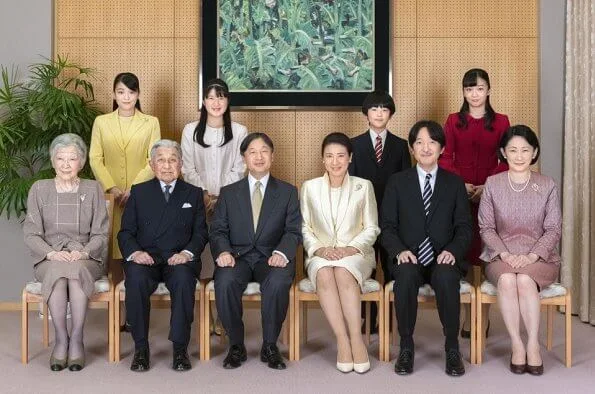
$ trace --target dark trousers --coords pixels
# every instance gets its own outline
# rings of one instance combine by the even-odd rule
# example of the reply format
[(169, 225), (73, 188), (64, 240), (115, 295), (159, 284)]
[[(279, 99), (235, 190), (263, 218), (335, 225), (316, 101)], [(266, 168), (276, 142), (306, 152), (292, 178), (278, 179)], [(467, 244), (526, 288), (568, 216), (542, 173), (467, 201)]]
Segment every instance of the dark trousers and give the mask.
[[(391, 277), (391, 273), (389, 267), (389, 259), (388, 254), (378, 241), (374, 245), (375, 252), (375, 256), (379, 257), (381, 265), (383, 272), (384, 280), (384, 284), (388, 283)], [(375, 326), (377, 322), (377, 318), (378, 308), (376, 303), (372, 301), (370, 310), (371, 328)], [(371, 278), (376, 278), (376, 273), (377, 271), (375, 267), (371, 274)], [(361, 313), (362, 318), (365, 318), (365, 308), (362, 308)]]
[(190, 339), (191, 328), (194, 317), (195, 294), (197, 278), (200, 273), (201, 261), (192, 261), (184, 264), (174, 265), (163, 264), (147, 265), (137, 264), (133, 262), (124, 262), (123, 266), (125, 275), (127, 321), (130, 323), (132, 336), (134, 340), (136, 348), (148, 347), (148, 337), (150, 313), (150, 297), (160, 282), (164, 282), (170, 292), (171, 304), (170, 330), (168, 339), (173, 342), (174, 348), (186, 348)]
[(391, 268), (392, 275), (395, 280), (394, 288), (395, 300), (395, 309), (400, 337), (401, 350), (405, 349), (414, 350), (413, 336), (417, 315), (418, 303), (417, 299), (419, 287), (426, 283), (430, 284), (435, 292), (438, 312), (446, 339), (445, 344), (445, 350), (453, 349), (458, 350), (458, 338), (460, 307), (460, 281), (462, 274), (457, 266), (434, 263), (426, 267), (419, 264), (404, 263), (399, 265), (393, 264)]
[(289, 291), (295, 275), (295, 264), (292, 260), (284, 268), (268, 266), (268, 258), (253, 254), (247, 258), (236, 259), (234, 267), (216, 267), (214, 278), (217, 311), (223, 326), (229, 336), (231, 345), (244, 344), (244, 325), (242, 319), (243, 313), (242, 296), (249, 282), (254, 281), (260, 283), (261, 299), (261, 314), (263, 337), (263, 343), (276, 343), (286, 316), (289, 303)]

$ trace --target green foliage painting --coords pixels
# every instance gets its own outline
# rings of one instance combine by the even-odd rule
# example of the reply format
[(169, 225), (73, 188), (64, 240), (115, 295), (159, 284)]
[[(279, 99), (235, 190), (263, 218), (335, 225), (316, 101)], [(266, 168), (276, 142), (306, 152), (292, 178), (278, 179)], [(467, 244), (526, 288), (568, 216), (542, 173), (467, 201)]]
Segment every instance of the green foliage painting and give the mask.
[(327, 0), (323, 1), (305, 0), (218, 0), (219, 34), (218, 65), (220, 75), (229, 85), (232, 91), (260, 90), (275, 91), (369, 91), (373, 88), (374, 66), (374, 0)]

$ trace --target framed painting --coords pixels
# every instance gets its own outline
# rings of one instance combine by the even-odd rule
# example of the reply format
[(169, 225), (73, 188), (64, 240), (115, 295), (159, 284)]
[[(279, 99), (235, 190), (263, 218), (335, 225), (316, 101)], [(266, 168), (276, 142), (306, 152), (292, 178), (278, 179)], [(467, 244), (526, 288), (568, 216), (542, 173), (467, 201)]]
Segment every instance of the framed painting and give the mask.
[(200, 88), (210, 79), (217, 77), (226, 81), (230, 88), (233, 106), (247, 108), (330, 107), (359, 107), (369, 92), (380, 89), (390, 91), (390, 33), (390, 0), (385, 0), (203, 0), (201, 14), (202, 22)]

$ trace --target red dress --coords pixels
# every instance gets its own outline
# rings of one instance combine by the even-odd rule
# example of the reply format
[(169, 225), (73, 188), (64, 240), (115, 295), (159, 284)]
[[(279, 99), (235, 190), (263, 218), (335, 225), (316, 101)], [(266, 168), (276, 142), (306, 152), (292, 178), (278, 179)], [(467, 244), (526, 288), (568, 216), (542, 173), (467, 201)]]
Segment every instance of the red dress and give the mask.
[[(466, 129), (458, 127), (459, 120), (458, 113), (453, 113), (448, 116), (444, 129), (446, 138), (446, 143), (444, 151), (439, 160), (439, 166), (444, 169), (460, 175), (466, 183), (470, 183), (477, 186), (484, 184), (488, 176), (507, 170), (508, 166), (504, 163), (499, 164), (498, 155), (499, 144), (502, 136), (510, 125), (507, 115), (496, 113), (492, 123), (492, 130), (484, 129), (484, 118), (476, 119), (466, 113), (467, 125)], [(478, 204), (470, 203), (474, 222), (474, 238), (467, 255), (468, 262), (475, 265), (480, 264), (479, 257), (481, 253), (481, 241), (477, 222)]]

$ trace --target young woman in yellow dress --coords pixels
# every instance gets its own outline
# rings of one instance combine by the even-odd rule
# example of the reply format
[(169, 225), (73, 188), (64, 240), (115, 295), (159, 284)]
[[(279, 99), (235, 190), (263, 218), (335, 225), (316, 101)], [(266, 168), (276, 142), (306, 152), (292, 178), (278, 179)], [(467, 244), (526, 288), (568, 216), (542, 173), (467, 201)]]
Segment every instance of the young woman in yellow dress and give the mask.
[(125, 72), (117, 75), (114, 80), (113, 87), (113, 112), (98, 116), (95, 120), (93, 127), (89, 155), (90, 165), (95, 177), (102, 186), (103, 190), (114, 195), (116, 203), (114, 208), (113, 243), (113, 258), (122, 258), (116, 239), (120, 226), (122, 212), (130, 193), (131, 185), (143, 182), (152, 178), (153, 174), (149, 166), (150, 150), (153, 144), (161, 138), (159, 122), (157, 118), (143, 113), (139, 101), (139, 81), (135, 74)]

